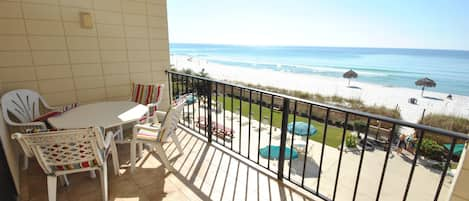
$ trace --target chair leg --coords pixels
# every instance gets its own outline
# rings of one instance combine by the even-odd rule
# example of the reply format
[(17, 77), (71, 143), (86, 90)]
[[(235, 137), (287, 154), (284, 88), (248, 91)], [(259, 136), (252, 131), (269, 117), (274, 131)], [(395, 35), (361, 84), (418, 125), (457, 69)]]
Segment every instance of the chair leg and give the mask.
[(67, 187), (71, 186), (70, 185), (70, 183), (68, 179), (67, 175), (62, 175), (64, 176), (59, 177), (59, 180), (62, 186)]
[(23, 160), (23, 170), (27, 170), (29, 165), (29, 159), (26, 155), (22, 156), (24, 157)]
[(117, 147), (114, 141), (112, 141), (111, 144), (111, 151), (113, 163), (114, 173), (115, 175), (119, 175), (119, 159), (117, 149)]
[(138, 143), (137, 146), (137, 158), (141, 158), (142, 157), (143, 145), (142, 143)]
[(57, 185), (57, 176), (47, 176), (48, 194), (49, 201), (56, 201)]
[(107, 166), (107, 162), (105, 162), (102, 167), (100, 173), (100, 179), (102, 195), (103, 201), (108, 201), (108, 183)]
[(121, 124), (119, 127), (118, 140), (122, 141), (123, 139), (124, 141), (123, 131), (123, 127)]
[(155, 150), (156, 152), (159, 156), (162, 161), (163, 165), (170, 171), (173, 172), (175, 171), (173, 167), (171, 165), (169, 159), (168, 159), (164, 149), (163, 148), (161, 144), (156, 144), (155, 146)]
[(130, 149), (130, 154), (131, 168), (131, 172), (132, 174), (135, 170), (136, 162), (136, 146), (137, 142), (133, 139), (131, 142)]
[(150, 144), (147, 144), (149, 151), (150, 152), (154, 152), (155, 148), (155, 147), (152, 143), (148, 143)]
[(91, 170), (89, 171), (90, 177), (91, 178), (93, 179), (96, 178), (96, 174), (95, 170)]
[(172, 134), (171, 137), (172, 140), (178, 150), (180, 154), (183, 154), (183, 150), (180, 142), (178, 138), (175, 134)]

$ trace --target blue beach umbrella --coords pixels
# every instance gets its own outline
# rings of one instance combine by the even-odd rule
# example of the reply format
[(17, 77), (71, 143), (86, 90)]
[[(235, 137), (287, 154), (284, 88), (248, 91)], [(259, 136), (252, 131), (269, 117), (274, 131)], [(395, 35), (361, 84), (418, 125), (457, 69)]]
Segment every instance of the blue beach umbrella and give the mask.
[(194, 104), (196, 102), (197, 98), (197, 97), (191, 94), (192, 95), (188, 95), (187, 97), (186, 104), (189, 105)]
[[(461, 156), (463, 149), (464, 151), (464, 147), (465, 145), (463, 144), (455, 144), (455, 146), (453, 150), (453, 154), (459, 156)], [(449, 151), (451, 147), (451, 144), (444, 144), (444, 147)]]
[[(280, 156), (280, 146), (276, 146), (270, 145), (272, 146), (267, 146), (260, 149), (259, 152), (261, 157), (268, 159), (273, 159), (278, 160)], [(293, 150), (287, 147), (285, 147), (285, 158), (286, 160), (290, 160), (290, 155), (292, 159), (297, 159), (298, 157), (298, 153), (294, 148)], [(270, 148), (270, 152), (269, 154), (269, 150)], [(269, 156), (270, 153), (270, 158)]]
[(295, 127), (294, 132), (295, 135), (302, 136), (311, 136), (316, 134), (317, 133), (317, 129), (311, 124), (309, 127), (309, 132), (308, 129), (308, 124), (304, 122), (294, 122), (296, 123), (290, 122), (287, 126), (288, 132), (293, 133), (293, 126)]

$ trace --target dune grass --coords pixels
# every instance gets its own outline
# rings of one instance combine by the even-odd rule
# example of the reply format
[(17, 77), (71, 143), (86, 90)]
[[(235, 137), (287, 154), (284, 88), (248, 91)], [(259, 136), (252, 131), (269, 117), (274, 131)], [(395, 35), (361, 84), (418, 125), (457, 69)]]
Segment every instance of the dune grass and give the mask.
[[(438, 114), (430, 114), (428, 115), (427, 115), (421, 120), (417, 123), (448, 130), (469, 134), (469, 119), (453, 116)], [(427, 137), (436, 141), (440, 144), (444, 144), (446, 143), (448, 144), (452, 142), (452, 138), (445, 136), (433, 133), (428, 132), (426, 135)], [(459, 141), (456, 143), (463, 143), (463, 141)]]
[(346, 98), (336, 95), (330, 96), (326, 96), (319, 94), (311, 93), (303, 91), (295, 90), (290, 90), (274, 87), (269, 86), (257, 85), (247, 83), (239, 82), (235, 82), (250, 87), (256, 88), (287, 95), (313, 101), (352, 109), (366, 112), (385, 116), (397, 119), (401, 119), (400, 111), (395, 108), (387, 108), (383, 106), (371, 105), (365, 105), (362, 100), (353, 98)]

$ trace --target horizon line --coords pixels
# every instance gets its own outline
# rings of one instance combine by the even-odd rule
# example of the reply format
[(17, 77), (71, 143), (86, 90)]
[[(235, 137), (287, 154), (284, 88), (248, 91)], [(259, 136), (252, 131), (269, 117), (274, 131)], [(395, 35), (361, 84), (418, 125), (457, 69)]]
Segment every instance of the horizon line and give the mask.
[(246, 44), (241, 44), (219, 43), (211, 43), (191, 42), (169, 42), (169, 44), (183, 44), (204, 45), (216, 45), (237, 46), (242, 46), (263, 47), (313, 47), (334, 48), (355, 48), (376, 49), (399, 49), (420, 50), (425, 50), (454, 51), (469, 52), (469, 49), (454, 49), (434, 48), (425, 48), (403, 47), (378, 47), (356, 46), (323, 46), (317, 45), (319, 46), (311, 45), (274, 45), (276, 44), (270, 45), (262, 45), (250, 44), (252, 45)]

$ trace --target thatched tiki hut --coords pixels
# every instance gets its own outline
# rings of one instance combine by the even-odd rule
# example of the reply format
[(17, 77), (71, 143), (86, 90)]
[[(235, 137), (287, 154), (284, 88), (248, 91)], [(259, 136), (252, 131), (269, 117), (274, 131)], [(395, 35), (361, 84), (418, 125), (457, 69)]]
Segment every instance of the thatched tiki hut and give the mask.
[(357, 78), (358, 76), (358, 74), (352, 70), (350, 70), (348, 71), (343, 74), (343, 78), (347, 78), (349, 80), (348, 82), (348, 86), (350, 86), (350, 83), (351, 79)]
[(423, 94), (426, 86), (427, 87), (436, 87), (436, 82), (431, 79), (427, 77), (420, 79), (415, 82), (415, 85), (418, 86), (422, 86), (421, 96), (423, 96)]

